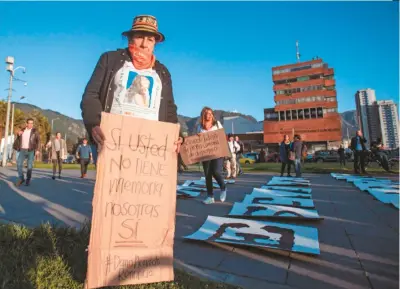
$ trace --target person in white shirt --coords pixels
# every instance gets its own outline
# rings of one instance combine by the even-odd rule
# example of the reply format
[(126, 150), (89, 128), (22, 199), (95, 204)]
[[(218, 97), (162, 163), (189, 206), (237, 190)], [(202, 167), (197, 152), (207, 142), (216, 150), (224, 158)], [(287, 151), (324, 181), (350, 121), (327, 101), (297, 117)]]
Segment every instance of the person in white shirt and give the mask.
[(228, 136), (229, 142), (228, 140), (228, 145), (231, 155), (227, 160), (226, 164), (227, 172), (227, 179), (235, 179), (236, 177), (236, 153), (240, 151), (240, 147), (238, 143), (234, 141), (234, 138), (232, 134), (229, 134)]
[(17, 166), (18, 174), (19, 178), (16, 184), (18, 186), (25, 182), (25, 178), (23, 172), (23, 168), (24, 162), (27, 158), (27, 168), (26, 185), (29, 186), (32, 174), (33, 164), (35, 153), (39, 153), (38, 149), (40, 141), (39, 132), (33, 127), (34, 121), (32, 118), (28, 118), (26, 122), (26, 126), (24, 130), (19, 131), (18, 135), (14, 143), (13, 148), (18, 151)]
[(60, 180), (61, 178), (62, 164), (63, 160), (67, 158), (67, 154), (68, 154), (65, 140), (61, 138), (61, 133), (57, 132), (55, 137), (52, 141), (47, 144), (47, 148), (51, 148), (52, 150), (51, 155), (53, 166), (53, 175), (52, 179), (55, 180), (57, 166), (58, 164), (58, 176)]
[[(221, 190), (220, 197), (220, 201), (223, 202), (226, 200), (227, 192), (226, 186), (224, 180), (222, 176), (223, 158), (219, 158), (211, 160), (202, 162), (204, 172), (206, 181), (207, 194), (207, 198), (202, 202), (205, 204), (211, 204), (215, 202), (214, 198), (213, 187), (213, 178), (216, 180)], [(208, 107), (204, 107), (201, 113), (200, 123), (197, 128), (197, 133), (199, 134), (220, 129), (223, 127), (220, 122), (216, 120), (212, 109)]]

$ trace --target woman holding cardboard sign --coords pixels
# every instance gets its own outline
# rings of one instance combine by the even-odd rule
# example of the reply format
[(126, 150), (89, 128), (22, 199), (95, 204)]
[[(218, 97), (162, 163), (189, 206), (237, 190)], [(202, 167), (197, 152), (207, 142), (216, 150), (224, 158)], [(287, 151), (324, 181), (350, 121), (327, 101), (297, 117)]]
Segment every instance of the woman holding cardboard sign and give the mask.
[[(223, 158), (218, 158), (211, 160), (202, 162), (206, 181), (207, 193), (207, 198), (202, 202), (205, 204), (211, 204), (215, 202), (214, 198), (213, 187), (213, 176), (218, 184), (221, 190), (220, 198), (221, 202), (225, 202), (227, 192), (225, 183), (222, 174)], [(197, 128), (197, 134), (205, 133), (223, 128), (220, 122), (216, 120), (212, 109), (208, 107), (204, 107), (201, 113), (200, 123)]]

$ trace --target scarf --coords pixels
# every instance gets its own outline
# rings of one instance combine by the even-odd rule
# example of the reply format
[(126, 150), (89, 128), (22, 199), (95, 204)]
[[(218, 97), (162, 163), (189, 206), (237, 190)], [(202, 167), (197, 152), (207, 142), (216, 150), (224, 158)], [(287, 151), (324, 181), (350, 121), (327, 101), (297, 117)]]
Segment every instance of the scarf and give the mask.
[(129, 44), (129, 49), (132, 59), (133, 64), (135, 68), (140, 70), (143, 69), (148, 69), (153, 67), (155, 62), (155, 56), (154, 54), (143, 51), (133, 44)]

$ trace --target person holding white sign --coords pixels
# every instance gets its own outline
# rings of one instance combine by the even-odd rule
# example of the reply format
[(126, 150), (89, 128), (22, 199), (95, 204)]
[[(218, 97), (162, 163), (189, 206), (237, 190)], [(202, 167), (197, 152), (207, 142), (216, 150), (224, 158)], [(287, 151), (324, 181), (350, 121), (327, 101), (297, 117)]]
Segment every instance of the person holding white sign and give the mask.
[[(215, 202), (213, 190), (213, 178), (216, 180), (221, 190), (220, 197), (220, 201), (223, 202), (226, 200), (227, 192), (226, 186), (224, 180), (222, 176), (223, 158), (218, 158), (211, 160), (202, 162), (204, 172), (206, 181), (207, 194), (207, 198), (202, 202), (205, 204), (211, 204)], [(208, 107), (204, 107), (201, 112), (200, 123), (197, 128), (197, 133), (199, 134), (217, 130), (223, 128), (220, 122), (216, 120), (212, 109)]]

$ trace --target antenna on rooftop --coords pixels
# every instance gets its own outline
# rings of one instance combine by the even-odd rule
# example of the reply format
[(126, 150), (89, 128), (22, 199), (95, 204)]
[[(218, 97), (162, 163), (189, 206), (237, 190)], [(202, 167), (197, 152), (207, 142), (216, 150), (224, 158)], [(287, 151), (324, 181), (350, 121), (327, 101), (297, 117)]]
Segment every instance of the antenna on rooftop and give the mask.
[(299, 43), (297, 39), (296, 44), (296, 52), (297, 62), (300, 62), (300, 56), (299, 47)]

